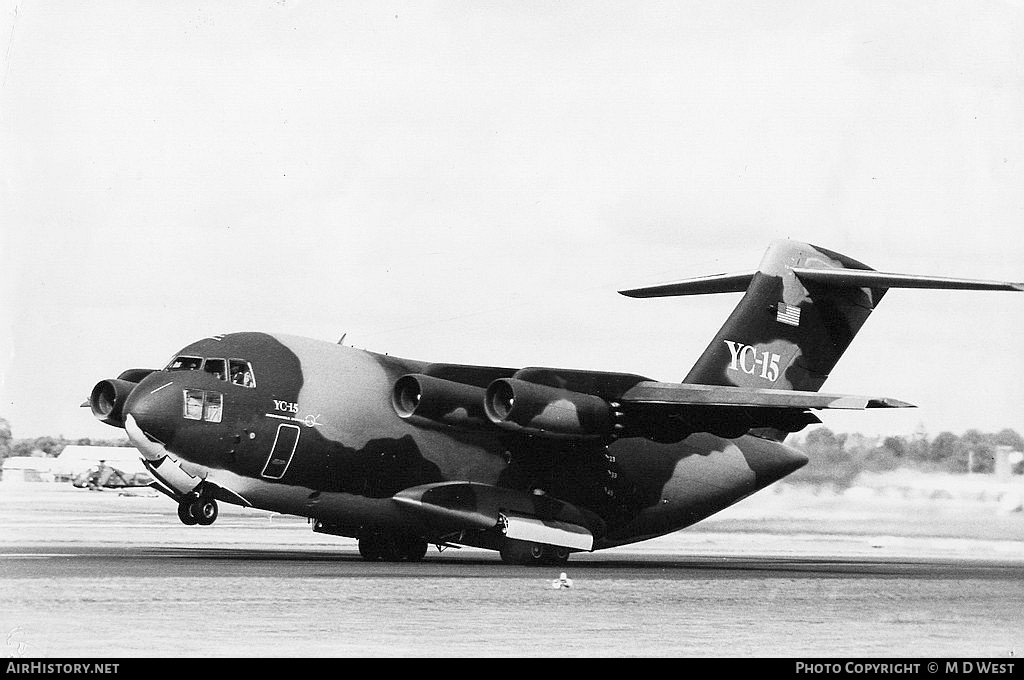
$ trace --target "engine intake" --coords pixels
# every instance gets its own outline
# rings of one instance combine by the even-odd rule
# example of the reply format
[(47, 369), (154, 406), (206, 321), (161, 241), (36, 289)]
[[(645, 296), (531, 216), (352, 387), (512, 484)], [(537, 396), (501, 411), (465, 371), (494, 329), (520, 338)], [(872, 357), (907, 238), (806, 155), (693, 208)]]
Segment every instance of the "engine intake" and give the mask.
[(496, 380), (488, 387), (484, 401), (484, 409), (491, 422), (505, 428), (550, 436), (577, 438), (616, 438), (624, 427), (621, 423), (622, 415), (615, 403), (594, 395), (509, 378)]
[(119, 379), (107, 379), (99, 382), (95, 385), (90, 395), (89, 404), (93, 415), (102, 422), (117, 427), (124, 427), (123, 407), (127, 399), (138, 383)]
[(408, 374), (396, 380), (392, 393), (392, 405), (397, 415), (403, 419), (451, 426), (466, 427), (477, 429), (492, 426), (483, 411), (484, 388), (421, 374)]

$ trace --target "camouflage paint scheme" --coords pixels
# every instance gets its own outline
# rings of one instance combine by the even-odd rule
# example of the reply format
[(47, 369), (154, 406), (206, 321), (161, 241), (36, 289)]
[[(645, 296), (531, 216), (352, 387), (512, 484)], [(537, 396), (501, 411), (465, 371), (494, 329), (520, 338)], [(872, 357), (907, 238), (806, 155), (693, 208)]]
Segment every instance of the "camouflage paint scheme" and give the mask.
[[(682, 384), (656, 383), (642, 376), (543, 368), (515, 369), (420, 362), (300, 337), (249, 332), (203, 339), (184, 347), (177, 355), (250, 361), (255, 372), (256, 387), (238, 386), (202, 371), (129, 372), (122, 412), (192, 473), (228, 493), (217, 498), (320, 520), (340, 535), (359, 536), (368, 531), (408, 531), (436, 543), (453, 542), (498, 549), (503, 539), (494, 519), (505, 510), (586, 528), (594, 537), (593, 550), (638, 541), (684, 528), (779, 480), (808, 462), (803, 454), (781, 443), (787, 434), (818, 420), (809, 409), (843, 407), (840, 396), (814, 395), (896, 275), (878, 274), (877, 286), (817, 281), (802, 269), (874, 271), (845, 256), (802, 243), (782, 240), (771, 245), (756, 273), (715, 276), (623, 292), (634, 297), (747, 291), (738, 305)], [(508, 389), (549, 389), (578, 398), (543, 400), (531, 411), (526, 396), (515, 400), (527, 419), (573, 416), (581, 428), (595, 427), (596, 436), (563, 435), (491, 422), (481, 406), (487, 387), (499, 381)], [(419, 392), (406, 413), (396, 401), (396, 382), (408, 375), (418, 376), (424, 399), (435, 383), (449, 391), (425, 417), (407, 415), (422, 406)], [(223, 393), (221, 422), (182, 418), (185, 389)], [(270, 455), (281, 432), (299, 435), (290, 460)], [(611, 408), (588, 415), (584, 400), (594, 400)], [(877, 400), (854, 407), (907, 405)], [(265, 472), (284, 469), (279, 479)]]
[[(202, 467), (203, 476), (241, 495), (255, 507), (324, 519), (352, 526), (405, 526), (418, 520), (392, 501), (391, 496), (407, 488), (444, 481), (473, 482), (531, 492), (539, 488), (550, 496), (593, 511), (608, 527), (594, 547), (605, 547), (652, 537), (692, 524), (788, 474), (806, 463), (804, 455), (771, 441), (749, 436), (730, 440), (700, 432), (672, 445), (628, 438), (606, 445), (551, 441), (497, 430), (477, 432), (415, 426), (396, 416), (391, 403), (392, 386), (402, 375), (425, 371), (427, 364), (303, 338), (253, 333), (238, 333), (199, 341), (180, 350), (179, 355), (249, 359), (256, 373), (256, 388), (232, 385), (200, 371), (157, 371), (142, 379), (128, 407), (144, 430), (181, 458)], [(260, 478), (282, 419), (273, 416), (286, 416), (301, 428), (294, 456), (280, 480)], [(211, 389), (225, 394), (222, 423), (180, 419), (183, 389)], [(294, 415), (275, 409), (275, 400), (299, 405)]]

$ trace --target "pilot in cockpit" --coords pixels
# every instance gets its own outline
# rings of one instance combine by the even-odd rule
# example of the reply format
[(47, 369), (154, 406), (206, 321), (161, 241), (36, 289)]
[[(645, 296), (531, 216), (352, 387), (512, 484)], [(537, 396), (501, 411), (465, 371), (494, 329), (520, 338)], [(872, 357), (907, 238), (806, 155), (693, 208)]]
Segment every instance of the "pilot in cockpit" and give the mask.
[(251, 373), (246, 366), (236, 366), (232, 376), (232, 381), (234, 384), (248, 387), (252, 386), (252, 378)]

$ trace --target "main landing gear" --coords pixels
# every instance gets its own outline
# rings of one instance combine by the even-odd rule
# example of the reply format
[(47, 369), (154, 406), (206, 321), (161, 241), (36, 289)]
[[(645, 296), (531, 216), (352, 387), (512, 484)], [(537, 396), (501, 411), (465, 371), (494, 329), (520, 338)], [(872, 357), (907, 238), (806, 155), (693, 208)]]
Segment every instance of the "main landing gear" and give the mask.
[(386, 561), (390, 562), (405, 561), (416, 562), (422, 560), (428, 550), (428, 542), (421, 537), (409, 534), (403, 534), (367, 531), (361, 534), (358, 539), (359, 554), (368, 561)]
[(521, 565), (560, 565), (566, 563), (571, 551), (566, 547), (535, 543), (521, 540), (506, 538), (500, 550), (501, 560), (507, 563)]
[(216, 500), (210, 496), (202, 495), (196, 496), (190, 495), (180, 502), (178, 508), (178, 517), (184, 525), (210, 525), (215, 521), (218, 515), (218, 505)]

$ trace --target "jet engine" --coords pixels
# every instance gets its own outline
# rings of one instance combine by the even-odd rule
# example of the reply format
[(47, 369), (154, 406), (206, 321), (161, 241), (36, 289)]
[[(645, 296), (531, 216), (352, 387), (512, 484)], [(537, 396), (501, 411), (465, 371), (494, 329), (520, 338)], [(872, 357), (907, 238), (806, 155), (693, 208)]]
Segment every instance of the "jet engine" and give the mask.
[(484, 401), (484, 409), (491, 422), (507, 429), (549, 436), (572, 438), (617, 438), (625, 427), (622, 423), (623, 415), (617, 403), (608, 401), (598, 396), (525, 381), (513, 378), (504, 378), (493, 381), (487, 389)]
[(138, 383), (120, 379), (108, 379), (98, 382), (94, 387), (90, 396), (89, 403), (93, 415), (105, 423), (117, 427), (124, 427), (123, 407), (127, 399)]
[(128, 397), (140, 381), (156, 370), (154, 369), (129, 369), (124, 371), (115, 379), (103, 380), (96, 384), (92, 390), (88, 401), (81, 406), (90, 406), (93, 415), (102, 422), (117, 427), (124, 427), (123, 407)]
[(128, 369), (122, 372), (118, 377), (118, 379), (136, 383), (141, 382), (144, 378), (157, 371), (155, 369), (135, 368), (137, 369)]
[(492, 427), (483, 410), (484, 388), (422, 374), (408, 374), (396, 380), (392, 393), (392, 404), (395, 411), (401, 418), (424, 424), (436, 424), (461, 427), (478, 428)]

